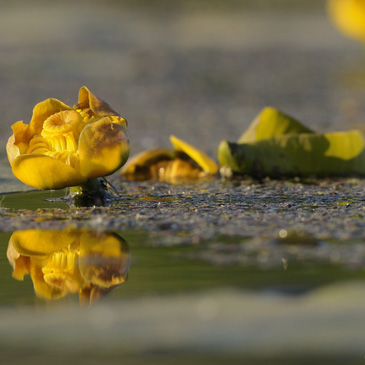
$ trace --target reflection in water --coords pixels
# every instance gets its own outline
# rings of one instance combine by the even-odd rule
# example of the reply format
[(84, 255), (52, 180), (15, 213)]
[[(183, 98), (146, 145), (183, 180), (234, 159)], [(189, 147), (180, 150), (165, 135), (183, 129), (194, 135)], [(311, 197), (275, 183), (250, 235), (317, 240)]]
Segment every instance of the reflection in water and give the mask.
[(18, 280), (23, 280), (25, 275), (29, 274), (32, 279), (36, 295), (41, 298), (48, 299), (57, 299), (65, 296), (69, 293), (79, 293), (80, 303), (91, 303), (107, 294), (115, 287), (125, 282), (127, 278), (130, 262), (130, 253), (128, 243), (121, 237), (114, 233), (106, 232), (102, 233), (90, 230), (77, 230), (59, 231), (35, 230), (15, 231), (9, 241), (7, 253), (8, 260), (13, 267), (13, 277)]

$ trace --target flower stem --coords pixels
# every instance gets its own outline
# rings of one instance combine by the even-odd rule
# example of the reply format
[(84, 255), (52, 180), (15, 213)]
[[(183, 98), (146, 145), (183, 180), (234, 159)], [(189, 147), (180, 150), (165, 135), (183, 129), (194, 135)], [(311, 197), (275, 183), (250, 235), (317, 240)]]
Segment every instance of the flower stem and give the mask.
[(70, 188), (73, 199), (73, 204), (78, 207), (103, 206), (109, 205), (111, 201), (115, 199), (115, 196), (108, 191), (107, 185), (104, 181), (98, 178), (94, 178), (85, 182), (84, 184)]

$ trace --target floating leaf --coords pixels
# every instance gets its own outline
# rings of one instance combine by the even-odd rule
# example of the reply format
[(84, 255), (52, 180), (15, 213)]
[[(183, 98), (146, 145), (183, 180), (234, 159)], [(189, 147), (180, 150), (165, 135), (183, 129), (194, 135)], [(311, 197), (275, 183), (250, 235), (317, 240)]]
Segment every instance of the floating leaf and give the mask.
[(258, 114), (249, 127), (241, 136), (238, 141), (238, 143), (245, 143), (257, 141), (282, 135), (289, 134), (310, 133), (314, 132), (292, 117), (287, 115), (276, 109), (271, 107), (266, 107)]
[(291, 176), (316, 176), (320, 177), (331, 176), (365, 175), (365, 164), (364, 137), (360, 131), (354, 130), (353, 131), (322, 134), (307, 133), (301, 134), (288, 134), (254, 142), (241, 144), (222, 141), (218, 149), (218, 159), (221, 167), (229, 168), (235, 173), (251, 175), (258, 177), (268, 176), (272, 177)]

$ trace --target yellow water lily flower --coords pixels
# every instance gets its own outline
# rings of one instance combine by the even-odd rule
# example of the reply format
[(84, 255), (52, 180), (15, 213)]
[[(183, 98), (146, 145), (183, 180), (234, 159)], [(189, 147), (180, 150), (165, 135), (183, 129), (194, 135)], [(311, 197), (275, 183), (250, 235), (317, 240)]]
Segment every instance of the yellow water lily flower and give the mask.
[(80, 185), (91, 179), (111, 174), (121, 167), (127, 160), (129, 155), (129, 143), (127, 135), (127, 121), (116, 112), (105, 102), (95, 96), (85, 87), (80, 88), (77, 106), (70, 107), (58, 100), (51, 98), (37, 104), (34, 109), (29, 126), (20, 121), (12, 125), (13, 135), (9, 138), (6, 149), (9, 161), (15, 176), (24, 183), (38, 189), (58, 189), (66, 187)]
[(191, 180), (211, 175), (215, 175), (218, 171), (218, 166), (214, 161), (203, 152), (178, 138), (174, 136), (169, 136), (174, 149), (162, 148), (157, 148), (142, 152), (133, 157), (123, 167), (121, 171), (123, 176), (130, 180), (156, 180), (170, 182), (176, 182), (184, 180)]
[(331, 18), (336, 26), (343, 32), (348, 36), (360, 41), (365, 42), (365, 0), (328, 0), (328, 11)]
[(79, 293), (81, 302), (92, 302), (109, 292), (114, 288), (126, 281), (130, 263), (130, 254), (128, 244), (119, 236), (113, 233), (106, 232), (102, 233), (87, 230), (52, 231), (42, 230), (15, 231), (9, 241), (7, 253), (8, 260), (13, 267), (13, 277), (18, 280), (23, 280), (25, 275), (30, 274), (36, 295), (41, 298), (48, 299), (57, 299), (63, 297), (69, 293)]

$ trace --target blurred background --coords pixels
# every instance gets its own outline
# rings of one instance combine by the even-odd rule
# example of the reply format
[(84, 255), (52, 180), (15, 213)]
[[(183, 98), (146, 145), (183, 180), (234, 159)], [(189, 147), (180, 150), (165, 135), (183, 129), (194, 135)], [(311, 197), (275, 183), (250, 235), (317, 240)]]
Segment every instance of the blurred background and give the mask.
[(0, 134), (2, 165), (2, 176), (11, 174), (6, 161), (5, 144), (11, 133), (10, 126), (18, 120), (29, 122), (34, 104), (49, 97), (55, 97), (70, 105), (76, 104), (79, 87), (84, 85), (111, 105), (129, 121), (132, 153), (158, 146), (169, 146), (168, 135), (174, 134), (201, 148), (215, 158), (217, 145), (223, 139), (236, 140), (260, 110), (269, 105), (282, 109), (318, 131), (330, 131), (363, 127), (363, 117), (365, 110), (365, 61), (363, 45), (346, 37), (337, 30), (327, 16), (325, 0), (178, 0), (64, 1), (60, 2), (38, 1), (0, 0), (0, 107), (1, 113)]

